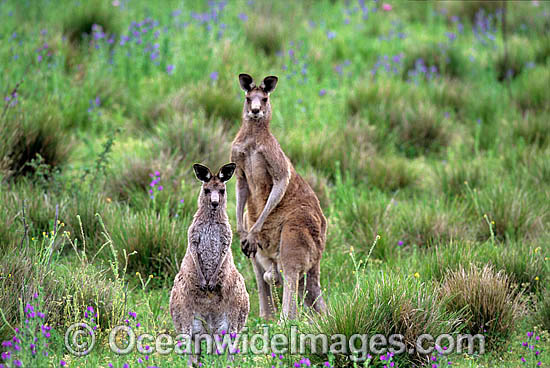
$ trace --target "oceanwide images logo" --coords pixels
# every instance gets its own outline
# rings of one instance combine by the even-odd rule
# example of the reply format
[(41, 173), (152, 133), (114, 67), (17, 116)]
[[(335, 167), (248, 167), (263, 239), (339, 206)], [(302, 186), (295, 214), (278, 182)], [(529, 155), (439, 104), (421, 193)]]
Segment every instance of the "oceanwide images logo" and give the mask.
[[(162, 355), (173, 354), (195, 354), (200, 352), (208, 354), (251, 354), (255, 355), (280, 354), (330, 354), (347, 355), (354, 361), (364, 361), (371, 355), (379, 355), (388, 353), (399, 354), (403, 353), (425, 355), (431, 354), (436, 350), (441, 354), (459, 353), (484, 354), (485, 337), (481, 335), (457, 334), (459, 335), (444, 334), (437, 336), (426, 334), (418, 336), (414, 344), (406, 344), (403, 335), (395, 334), (387, 336), (380, 334), (369, 335), (363, 334), (356, 334), (349, 336), (342, 334), (327, 335), (323, 334), (306, 334), (299, 332), (297, 326), (291, 326), (289, 333), (278, 333), (270, 334), (269, 327), (263, 327), (261, 333), (249, 334), (246, 328), (240, 333), (206, 334), (191, 336), (183, 334), (172, 336), (168, 334), (151, 335), (146, 333), (137, 335), (133, 329), (126, 325), (113, 327), (109, 334), (109, 346), (112, 351), (121, 355), (128, 354), (136, 350), (144, 354), (158, 353)], [(85, 356), (93, 350), (96, 340), (95, 331), (84, 323), (77, 323), (69, 327), (65, 334), (65, 344), (68, 351), (76, 356)]]

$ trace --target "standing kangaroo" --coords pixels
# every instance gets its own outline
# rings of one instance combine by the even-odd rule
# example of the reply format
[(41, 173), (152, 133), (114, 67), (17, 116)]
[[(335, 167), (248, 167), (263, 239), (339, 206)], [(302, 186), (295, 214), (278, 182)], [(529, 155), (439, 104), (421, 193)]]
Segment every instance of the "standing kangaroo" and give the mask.
[[(278, 142), (269, 129), (272, 114), (269, 96), (275, 89), (278, 79), (274, 76), (267, 76), (262, 82), (260, 86), (256, 86), (251, 76), (247, 74), (239, 74), (240, 87), (245, 91), (242, 125), (232, 144), (231, 160), (237, 164), (236, 173), (236, 203), (237, 229), (241, 242), (241, 247), (246, 256), (251, 258), (257, 282), (260, 301), (260, 315), (267, 319), (271, 319), (276, 308), (273, 302), (272, 289), (276, 281), (281, 281), (279, 273), (283, 276), (282, 318), (296, 318), (296, 292), (302, 298), (305, 284), (305, 304), (320, 313), (327, 308), (321, 295), (320, 282), (320, 261), (325, 247), (326, 231), (326, 221), (317, 198), (310, 186), (297, 174), (293, 166), (282, 150)], [(243, 218), (245, 204), (247, 208), (246, 218)]]
[[(203, 182), (198, 201), (199, 205), (191, 225), (188, 230), (188, 246), (179, 272), (176, 276), (170, 298), (170, 310), (176, 331), (187, 335), (192, 338), (205, 334), (220, 334), (224, 330), (228, 333), (239, 333), (245, 325), (249, 311), (249, 298), (243, 278), (234, 265), (231, 249), (232, 233), (226, 211), (225, 182), (231, 178), (235, 169), (235, 164), (231, 163), (223, 166), (217, 175), (213, 175), (207, 167), (197, 164), (193, 166), (197, 178)], [(189, 365), (198, 360), (196, 355), (190, 355)], [(200, 356), (200, 352), (195, 352)]]

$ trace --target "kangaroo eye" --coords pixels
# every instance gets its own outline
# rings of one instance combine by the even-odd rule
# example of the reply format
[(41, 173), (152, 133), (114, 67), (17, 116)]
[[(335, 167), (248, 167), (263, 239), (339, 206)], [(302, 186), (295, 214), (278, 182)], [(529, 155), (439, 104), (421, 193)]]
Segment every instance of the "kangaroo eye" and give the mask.
[(223, 196), (225, 192), (225, 191), (226, 190), (223, 189), (219, 190), (220, 195), (222, 195)]
[(262, 101), (265, 103), (267, 103), (268, 99), (267, 98), (263, 98)]
[(204, 193), (207, 195), (210, 194), (210, 190), (208, 189), (204, 189)]

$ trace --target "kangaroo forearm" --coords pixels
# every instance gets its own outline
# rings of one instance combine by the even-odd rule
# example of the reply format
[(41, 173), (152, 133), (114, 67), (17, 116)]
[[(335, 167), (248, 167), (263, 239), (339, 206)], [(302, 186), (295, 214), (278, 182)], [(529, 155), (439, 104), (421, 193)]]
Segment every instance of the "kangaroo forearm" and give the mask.
[(288, 184), (288, 180), (279, 180), (273, 187), (271, 191), (265, 206), (262, 212), (257, 220), (250, 230), (252, 232), (260, 232), (267, 218), (273, 210), (281, 201), (286, 191)]
[(227, 256), (228, 252), (226, 251), (225, 251), (216, 267), (216, 268), (213, 274), (212, 275), (210, 280), (207, 281), (210, 283), (214, 282), (215, 283), (218, 277), (218, 275), (223, 264)]
[(242, 232), (243, 228), (243, 218), (244, 210), (246, 203), (248, 199), (249, 193), (246, 183), (242, 184), (243, 183), (238, 182), (237, 187), (236, 209), (237, 225), (237, 230)]
[[(200, 280), (204, 280), (205, 278), (200, 265), (198, 259), (196, 255), (196, 249), (192, 249), (191, 253), (192, 259), (196, 269), (197, 274)], [(195, 246), (191, 244), (189, 246), (193, 247)]]

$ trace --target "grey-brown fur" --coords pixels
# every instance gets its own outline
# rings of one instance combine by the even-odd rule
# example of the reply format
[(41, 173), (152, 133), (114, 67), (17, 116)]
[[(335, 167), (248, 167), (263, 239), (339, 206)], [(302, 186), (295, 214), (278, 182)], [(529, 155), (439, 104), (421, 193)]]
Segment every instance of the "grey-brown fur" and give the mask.
[[(232, 144), (231, 160), (237, 164), (237, 227), (243, 252), (251, 258), (257, 281), (260, 300), (260, 313), (262, 317), (271, 318), (275, 307), (271, 293), (273, 283), (284, 279), (282, 309), (282, 317), (294, 318), (296, 314), (296, 295), (302, 296), (305, 289), (305, 304), (320, 312), (326, 308), (320, 289), (320, 260), (325, 247), (326, 229), (326, 221), (317, 198), (310, 186), (298, 174), (269, 129), (271, 118), (271, 108), (269, 96), (277, 84), (277, 76), (266, 77), (258, 87), (248, 74), (240, 74), (239, 79), (241, 87), (245, 92), (242, 126)], [(244, 217), (245, 204), (248, 209)]]
[[(188, 247), (179, 272), (176, 276), (170, 298), (170, 310), (176, 331), (191, 336), (206, 334), (220, 334), (224, 329), (228, 333), (239, 333), (245, 325), (249, 311), (249, 298), (243, 278), (234, 265), (231, 249), (232, 233), (226, 211), (226, 202), (225, 183), (233, 174), (236, 164), (227, 164), (222, 167), (217, 175), (212, 175), (209, 169), (201, 165), (194, 165), (196, 175), (203, 183), (198, 201), (200, 205), (188, 230)], [(191, 356), (189, 363), (196, 362), (197, 356)]]

